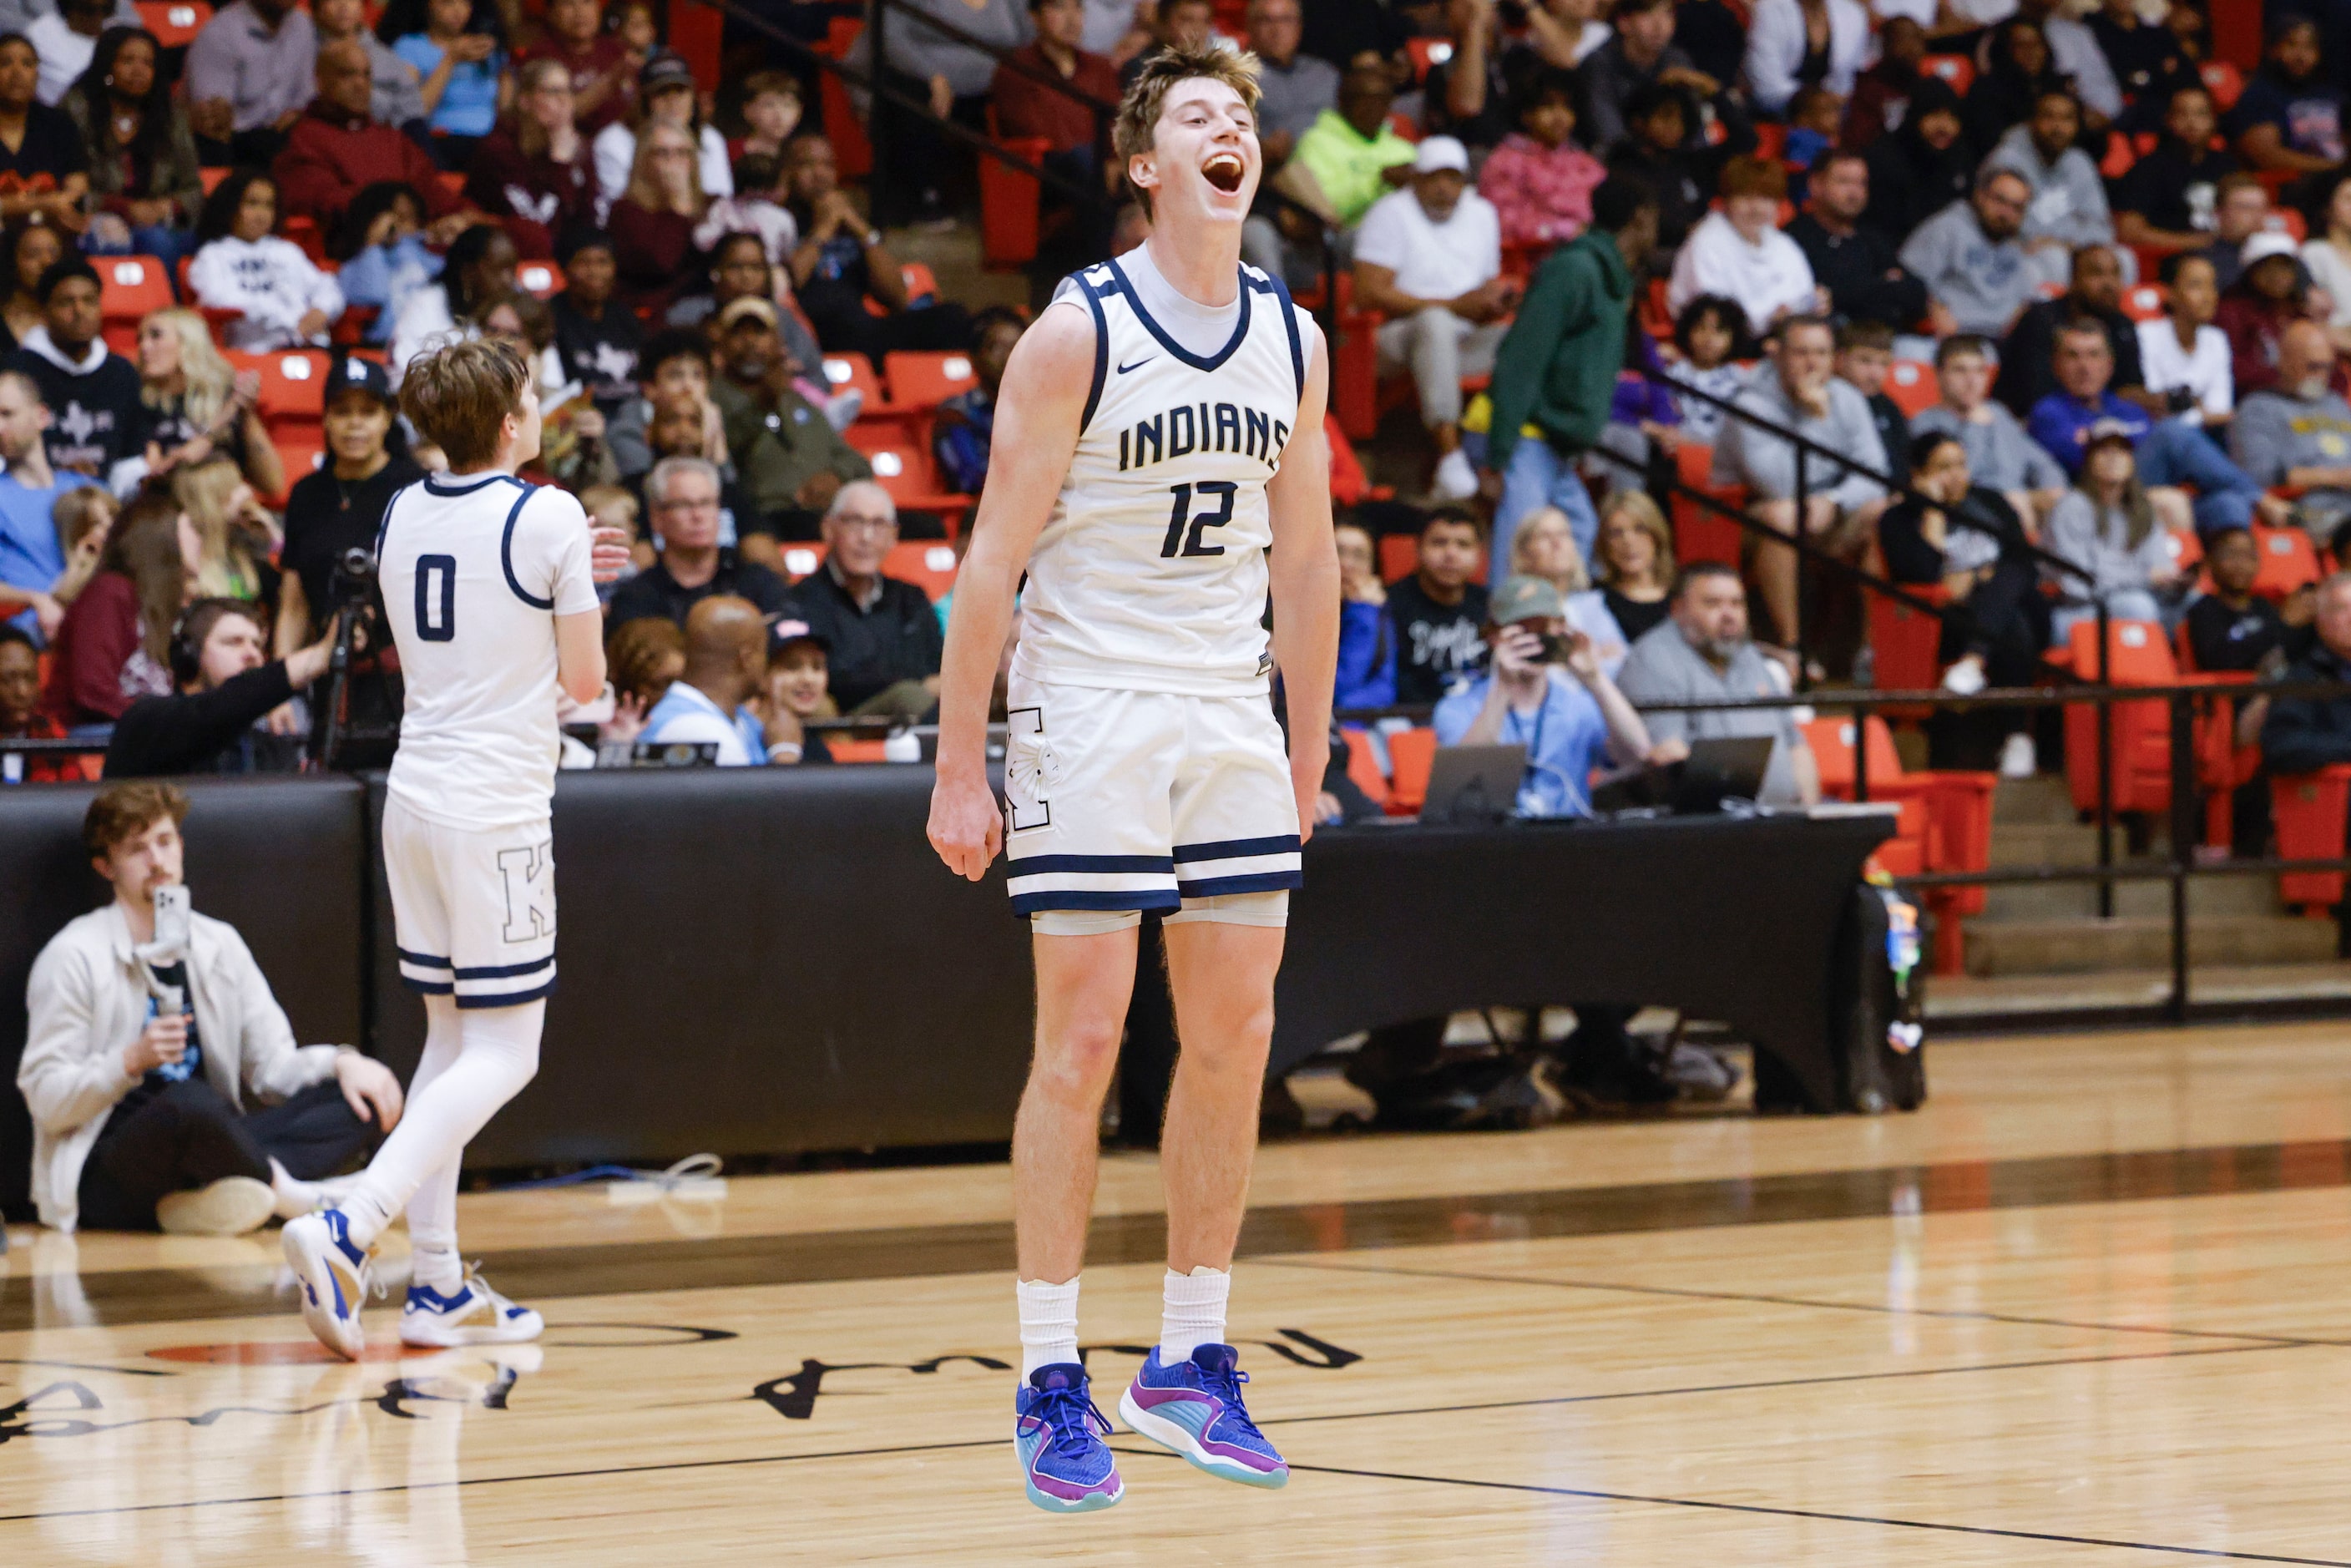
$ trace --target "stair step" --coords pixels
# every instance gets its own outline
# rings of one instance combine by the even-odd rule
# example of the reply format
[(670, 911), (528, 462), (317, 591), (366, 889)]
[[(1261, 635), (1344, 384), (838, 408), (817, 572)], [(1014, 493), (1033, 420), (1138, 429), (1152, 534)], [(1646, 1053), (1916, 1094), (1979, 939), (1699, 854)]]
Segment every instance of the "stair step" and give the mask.
[(2061, 774), (2043, 774), (2022, 779), (2001, 779), (1992, 794), (1996, 839), (2000, 828), (2011, 823), (2074, 823), (2077, 816), (2066, 780)]
[[(2090, 883), (2059, 883), (2043, 884), (2006, 884), (1987, 888), (1987, 906), (1982, 919), (1992, 922), (2077, 919), (2096, 916), (2098, 888)], [(2210, 876), (2191, 878), (2188, 883), (2190, 915), (2199, 921), (2211, 917), (2277, 915), (2283, 913), (2273, 876)], [(2168, 881), (2137, 881), (2115, 883), (2114, 913), (2118, 916), (2168, 918), (2171, 892)]]
[[(2118, 916), (2109, 919), (1969, 920), (1964, 932), (1966, 971), (1974, 976), (2077, 973), (2161, 967), (2168, 962), (2170, 934), (2168, 917)], [(2218, 915), (2195, 921), (2189, 927), (2189, 957), (2196, 964), (2249, 965), (2321, 962), (2335, 956), (2336, 934), (2333, 922), (2279, 915)]]
[[(2097, 862), (2097, 833), (2095, 827), (2077, 824), (2069, 820), (2064, 822), (1995, 822), (1991, 835), (1990, 863), (2000, 868), (2047, 865), (2090, 865)], [(2119, 827), (2115, 833), (2118, 859), (2127, 852), (2125, 837)]]

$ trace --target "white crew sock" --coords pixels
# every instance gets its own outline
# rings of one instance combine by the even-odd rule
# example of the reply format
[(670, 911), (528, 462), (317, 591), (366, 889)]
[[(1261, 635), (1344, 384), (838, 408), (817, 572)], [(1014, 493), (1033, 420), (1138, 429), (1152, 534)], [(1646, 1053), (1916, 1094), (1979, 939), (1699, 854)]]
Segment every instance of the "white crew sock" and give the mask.
[(319, 1184), (292, 1177), (275, 1157), (269, 1160), (271, 1185), (276, 1202), (275, 1214), (279, 1219), (291, 1219), (310, 1212), (326, 1199)]
[(1074, 1276), (1064, 1283), (1022, 1281), (1017, 1282), (1020, 1335), (1023, 1350), (1021, 1377), (1024, 1384), (1040, 1366), (1078, 1363), (1077, 1307), (1080, 1281)]
[(1225, 1322), (1231, 1280), (1230, 1271), (1198, 1266), (1186, 1276), (1167, 1270), (1163, 1281), (1163, 1323), (1159, 1345), (1159, 1361), (1164, 1366), (1187, 1361), (1199, 1344), (1225, 1343)]

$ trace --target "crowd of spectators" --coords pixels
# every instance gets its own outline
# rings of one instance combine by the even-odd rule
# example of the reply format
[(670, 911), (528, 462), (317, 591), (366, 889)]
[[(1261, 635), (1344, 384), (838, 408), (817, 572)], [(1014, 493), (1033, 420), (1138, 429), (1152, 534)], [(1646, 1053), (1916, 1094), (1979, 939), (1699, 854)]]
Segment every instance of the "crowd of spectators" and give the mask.
[[(1142, 240), (1095, 110), (1155, 46), (1218, 38), (1259, 56), (1266, 185), (1243, 254), (1321, 305), (1335, 264), (1349, 311), (1375, 318), (1358, 373), (1416, 410), (1424, 477), (1345, 514), (1341, 706), (1521, 710), (1534, 693), (1495, 664), (1510, 604), (1557, 602), (1559, 702), (1622, 690), (1786, 690), (1799, 621), (1838, 674), (1859, 643), (1772, 533), (1949, 594), (1951, 685), (2021, 678), (2097, 608), (2180, 626), (2199, 601), (2197, 556), (2253, 524), (2331, 532), (2351, 511), (2351, 222), (2336, 76), (2321, 25), (2273, 5), (2258, 69), (2217, 72), (2202, 4), (1861, 4), (1856, 0), (1250, 0), (924, 1), (887, 33), (879, 79), (977, 131), (1042, 140), (1047, 165), (1105, 201), (1045, 193), (1032, 311), (1057, 274)], [(813, 79), (735, 55), (713, 95), (639, 0), (554, 0), (536, 17), (505, 0), (423, 0), (370, 20), (359, 0), (235, 0), (176, 59), (121, 6), (76, 0), (0, 42), (0, 610), (48, 674), (0, 724), (100, 741), (151, 702), (110, 768), (254, 768), (315, 752), (326, 716), (306, 681), (353, 589), (336, 570), (387, 495), (437, 459), (410, 444), (389, 403), (409, 358), (446, 333), (503, 333), (529, 350), (555, 417), (539, 470), (637, 538), (635, 573), (608, 594), (615, 645), (677, 633), (599, 723), (611, 758), (642, 743), (676, 679), (730, 714), (726, 760), (817, 760), (829, 748), (799, 722), (847, 715), (920, 720), (934, 702), (942, 609), (888, 567), (899, 541), (939, 537), (930, 514), (904, 517), (855, 431), (868, 390), (827, 380), (825, 354), (959, 353), (974, 380), (920, 426), (944, 489), (976, 496), (985, 482), (997, 385), (1029, 311), (966, 308), (893, 253), (887, 226), (974, 218), (968, 155), (921, 115), (874, 127), (901, 179), (862, 191), (812, 118)], [(318, 470), (290, 473), (230, 352), (334, 348)], [(1743, 493), (1760, 534), (1731, 573), (1684, 574), (1659, 481), (1693, 471)], [(186, 303), (142, 320), (127, 357), (107, 348), (91, 255), (158, 257)], [(362, 634), (339, 720), (388, 726), (398, 696)], [(1578, 724), (1601, 770), (1649, 759), (1610, 725)], [(1802, 735), (1785, 732), (1772, 792), (1813, 793)], [(1791, 428), (1838, 456), (1808, 465), (1750, 418)], [(534, 262), (560, 267), (561, 291), (541, 302), (517, 282)], [(1413, 536), (1412, 570), (1384, 582), (1383, 540)], [(1546, 812), (1588, 810), (1582, 781), (1536, 794)], [(738, 647), (744, 604), (768, 631), (756, 664)], [(787, 25), (818, 37), (831, 10), (806, 5)], [(2021, 733), (2002, 763), (2034, 764)]]

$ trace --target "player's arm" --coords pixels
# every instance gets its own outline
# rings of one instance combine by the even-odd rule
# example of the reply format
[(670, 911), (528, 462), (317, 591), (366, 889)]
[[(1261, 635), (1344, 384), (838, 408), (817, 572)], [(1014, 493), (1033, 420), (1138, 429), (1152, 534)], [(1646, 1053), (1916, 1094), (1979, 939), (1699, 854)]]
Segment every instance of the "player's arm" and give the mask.
[(1013, 349), (998, 398), (989, 470), (966, 559), (958, 571), (941, 666), (936, 778), (928, 829), (931, 842), (951, 870), (971, 880), (979, 880), (1002, 844), (1002, 815), (986, 774), (985, 740), (989, 698), (1011, 621), (1018, 583), (1068, 474), (1095, 369), (1096, 327), (1085, 308), (1061, 304), (1048, 308)]
[(603, 615), (600, 609), (554, 616), (559, 665), (559, 685), (575, 704), (589, 705), (602, 695), (607, 674), (603, 641)]
[(1293, 789), (1297, 799), (1301, 840), (1311, 835), (1315, 805), (1329, 758), (1329, 739), (1340, 617), (1340, 584), (1329, 483), (1329, 459), (1324, 423), (1330, 370), (1324, 342), (1315, 321), (1301, 313), (1298, 319), (1306, 341), (1308, 375), (1294, 429), (1267, 492), (1272, 539), (1269, 563), (1273, 618), (1272, 644), (1286, 695)]

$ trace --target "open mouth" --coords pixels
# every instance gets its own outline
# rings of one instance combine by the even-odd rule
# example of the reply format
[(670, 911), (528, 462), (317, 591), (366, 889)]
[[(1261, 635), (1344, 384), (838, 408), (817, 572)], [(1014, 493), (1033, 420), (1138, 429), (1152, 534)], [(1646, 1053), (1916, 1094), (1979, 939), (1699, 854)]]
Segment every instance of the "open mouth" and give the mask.
[(1203, 174), (1209, 183), (1220, 192), (1229, 194), (1238, 193), (1245, 177), (1245, 165), (1237, 153), (1225, 152), (1213, 155), (1203, 167)]

